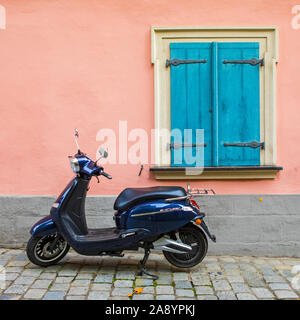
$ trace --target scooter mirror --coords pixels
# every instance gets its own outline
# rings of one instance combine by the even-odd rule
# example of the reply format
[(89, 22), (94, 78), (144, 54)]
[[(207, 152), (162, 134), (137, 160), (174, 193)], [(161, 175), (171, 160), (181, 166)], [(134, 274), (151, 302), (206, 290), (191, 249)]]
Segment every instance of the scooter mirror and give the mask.
[(77, 129), (75, 127), (74, 133), (74, 137), (75, 141), (78, 151), (79, 154), (80, 152), (80, 148), (78, 143), (79, 133)]
[(100, 157), (105, 158), (109, 157), (108, 156), (108, 152), (102, 147), (100, 147), (98, 151), (98, 152), (100, 156)]

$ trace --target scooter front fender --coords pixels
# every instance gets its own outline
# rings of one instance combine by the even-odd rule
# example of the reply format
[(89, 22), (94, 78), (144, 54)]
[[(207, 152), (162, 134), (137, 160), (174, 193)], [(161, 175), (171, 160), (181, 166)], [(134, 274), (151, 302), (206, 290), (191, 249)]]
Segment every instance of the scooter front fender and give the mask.
[(44, 218), (40, 220), (31, 228), (30, 232), (33, 237), (40, 237), (56, 233), (57, 231), (56, 225), (55, 224), (50, 215), (49, 215)]

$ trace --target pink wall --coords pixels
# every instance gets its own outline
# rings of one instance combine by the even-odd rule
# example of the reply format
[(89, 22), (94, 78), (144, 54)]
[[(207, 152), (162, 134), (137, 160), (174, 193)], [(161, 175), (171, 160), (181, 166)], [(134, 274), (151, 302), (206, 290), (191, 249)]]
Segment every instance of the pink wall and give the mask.
[[(75, 126), (80, 130), (82, 149), (93, 157), (99, 144), (96, 140), (96, 134), (102, 127), (117, 129), (119, 120), (128, 120), (128, 130), (143, 127), (149, 132), (154, 125), (154, 106), (153, 67), (150, 62), (150, 26), (183, 26), (187, 25), (204, 26), (279, 26), (279, 56), (277, 90), (277, 137), (278, 146), (277, 163), (285, 168), (274, 180), (234, 181), (201, 181), (190, 183), (194, 186), (212, 187), (219, 193), (300, 193), (300, 118), (299, 114), (300, 90), (299, 80), (300, 72), (300, 31), (291, 28), (292, 8), (298, 2), (287, 0), (188, 0), (101, 0), (0, 0), (0, 4), (6, 8), (7, 22), (6, 30), (0, 30), (0, 107), (1, 112), (0, 125), (1, 160), (0, 173), (0, 194), (56, 195), (72, 176), (67, 157), (75, 151), (72, 135)], [(141, 177), (138, 177), (139, 165), (108, 165), (105, 170), (113, 175), (113, 181), (104, 180), (102, 184), (93, 183), (90, 194), (116, 194), (126, 187), (161, 184), (179, 184), (186, 185), (186, 181), (159, 182), (155, 180), (146, 166)]]

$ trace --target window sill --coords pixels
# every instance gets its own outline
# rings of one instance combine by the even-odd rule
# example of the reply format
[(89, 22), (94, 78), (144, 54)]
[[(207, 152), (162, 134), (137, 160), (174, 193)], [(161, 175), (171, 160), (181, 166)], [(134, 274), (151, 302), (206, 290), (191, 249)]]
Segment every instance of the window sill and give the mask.
[[(156, 179), (161, 180), (174, 180), (183, 179), (188, 180), (217, 179), (274, 179), (278, 171), (283, 170), (283, 168), (279, 166), (245, 166), (228, 167), (204, 167), (202, 174), (193, 173), (193, 167), (151, 167), (150, 171), (154, 172)], [(187, 169), (192, 171), (186, 172)]]

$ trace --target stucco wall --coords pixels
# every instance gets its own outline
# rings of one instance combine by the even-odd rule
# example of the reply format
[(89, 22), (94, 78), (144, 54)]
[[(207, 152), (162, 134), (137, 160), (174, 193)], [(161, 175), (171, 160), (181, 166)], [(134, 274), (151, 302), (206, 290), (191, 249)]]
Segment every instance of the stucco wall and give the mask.
[[(300, 68), (299, 60), (300, 42), (300, 31), (292, 28), (292, 7), (298, 2), (293, 0), (225, 0), (192, 0), (188, 1), (174, 0), (87, 1), (83, 0), (66, 1), (32, 0), (23, 1), (1, 0), (0, 4), (6, 8), (6, 29), (0, 29), (0, 98), (0, 139), (1, 143), (0, 194), (29, 195), (55, 195), (62, 189), (71, 175), (67, 156), (76, 152), (71, 133), (76, 126), (80, 131), (80, 140), (83, 150), (94, 158), (99, 143), (95, 140), (98, 129), (106, 128), (118, 129), (119, 120), (128, 120), (128, 131), (134, 128), (144, 128), (149, 134), (154, 125), (154, 103), (153, 70), (150, 57), (150, 26), (277, 26), (279, 31), (279, 61), (277, 69), (277, 164), (284, 167), (275, 180), (191, 182), (192, 186), (212, 187), (220, 194), (291, 194), (300, 192), (299, 137), (300, 129), (298, 104), (300, 100), (299, 80)], [(138, 176), (139, 169), (138, 165), (116, 165), (107, 165), (106, 171), (112, 174), (114, 180), (92, 185), (90, 194), (117, 194), (125, 187), (158, 184), (145, 165), (142, 175)], [(159, 184), (187, 184), (182, 181), (159, 181)]]

